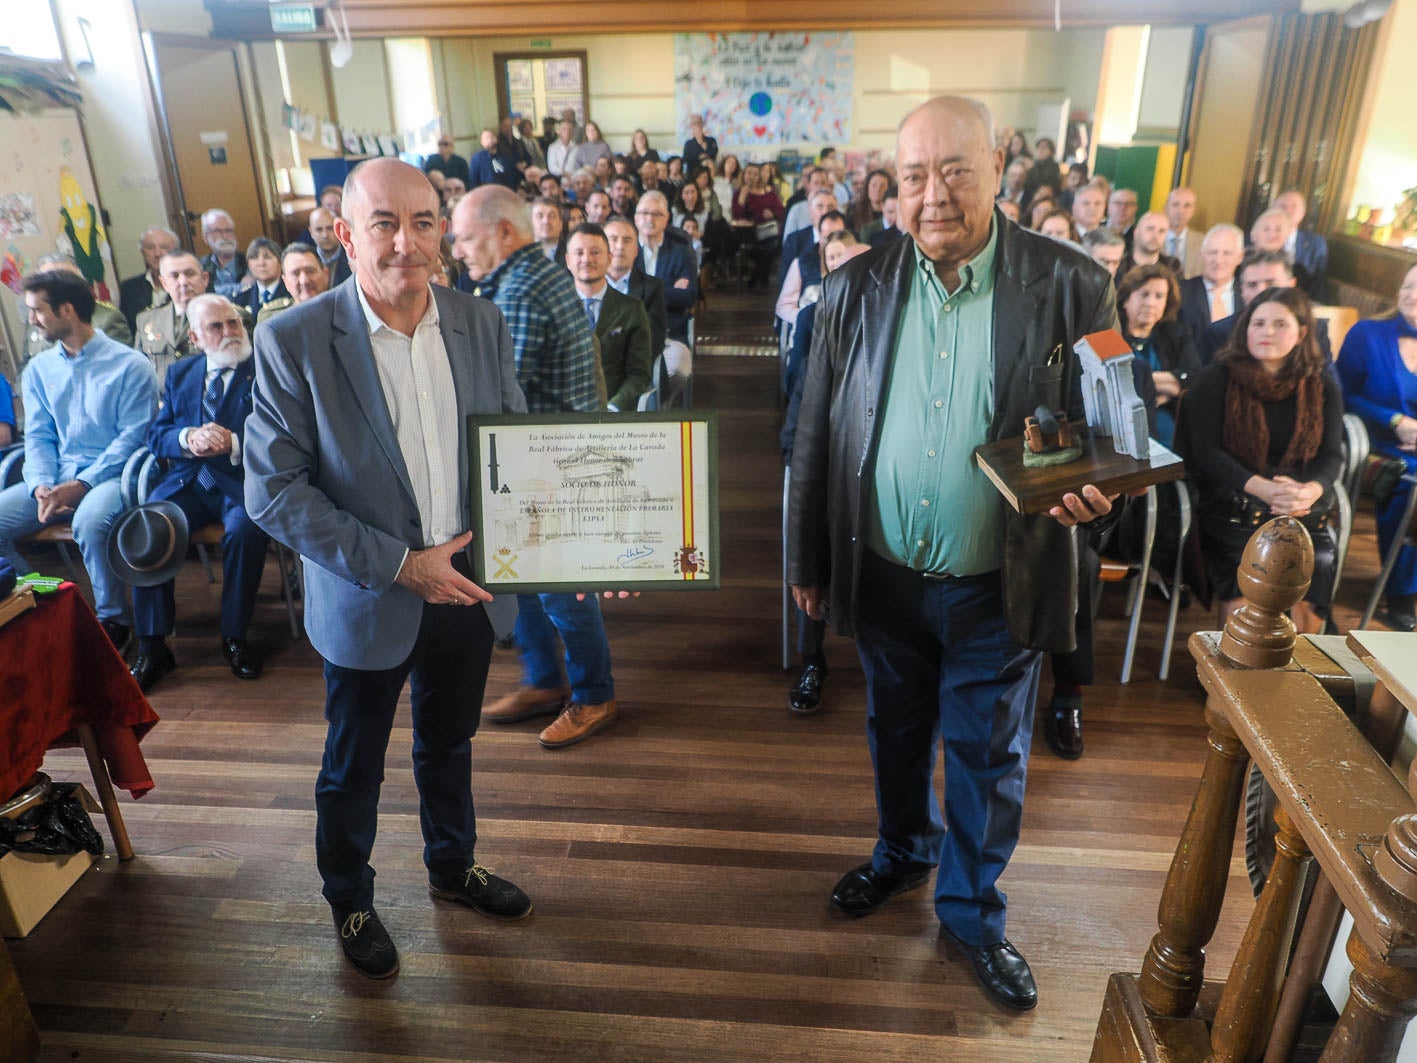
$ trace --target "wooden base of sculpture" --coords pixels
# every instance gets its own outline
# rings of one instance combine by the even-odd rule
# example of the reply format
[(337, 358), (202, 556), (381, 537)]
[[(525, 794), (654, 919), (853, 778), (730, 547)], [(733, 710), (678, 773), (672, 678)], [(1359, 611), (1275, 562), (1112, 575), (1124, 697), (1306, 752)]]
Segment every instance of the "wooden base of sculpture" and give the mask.
[(976, 461), (1014, 509), (1025, 514), (1043, 513), (1060, 504), (1065, 494), (1079, 492), (1084, 485), (1094, 485), (1108, 495), (1136, 492), (1155, 484), (1179, 480), (1184, 477), (1184, 466), (1180, 457), (1153, 441), (1150, 460), (1143, 461), (1116, 452), (1110, 439), (1094, 437), (1089, 431), (1078, 431), (1074, 437), (1082, 448), (1081, 457), (1067, 463), (1034, 467), (1024, 463), (1025, 444), (1023, 437), (1016, 436), (975, 448)]

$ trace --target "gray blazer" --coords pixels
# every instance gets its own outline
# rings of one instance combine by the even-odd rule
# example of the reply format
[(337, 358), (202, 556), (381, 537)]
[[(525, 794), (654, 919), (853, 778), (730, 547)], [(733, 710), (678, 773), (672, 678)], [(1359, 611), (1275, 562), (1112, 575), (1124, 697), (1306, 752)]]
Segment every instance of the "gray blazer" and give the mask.
[[(304, 560), (305, 626), (314, 647), (326, 660), (339, 666), (373, 670), (394, 667), (409, 657), (418, 631), (423, 601), (394, 581), (406, 549), (421, 549), (424, 539), (412, 489), (376, 369), (366, 321), (352, 279), (325, 294), (263, 322), (255, 332), (255, 380), (253, 410), (246, 424), (245, 499), (249, 516), (272, 537), (296, 550)], [(442, 335), (452, 369), (459, 416), (459, 493), (463, 528), (471, 528), (466, 416), (477, 413), (526, 412), (525, 400), (516, 380), (512, 341), (502, 315), (490, 301), (434, 285)]]

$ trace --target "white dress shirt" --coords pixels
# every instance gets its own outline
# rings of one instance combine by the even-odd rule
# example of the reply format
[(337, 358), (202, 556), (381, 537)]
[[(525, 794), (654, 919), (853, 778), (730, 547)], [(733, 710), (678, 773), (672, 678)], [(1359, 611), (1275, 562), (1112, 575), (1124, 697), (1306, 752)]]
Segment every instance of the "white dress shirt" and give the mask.
[[(1219, 320), (1233, 315), (1236, 311), (1234, 300), (1234, 290), (1233, 281), (1220, 286), (1218, 290), (1207, 280), (1203, 280), (1208, 307), (1212, 308), (1211, 315), (1212, 321)], [(1217, 294), (1224, 312), (1219, 318), (1215, 317), (1214, 310)]]
[(627, 271), (620, 279), (616, 280), (607, 273), (606, 278), (606, 282), (609, 287), (613, 288), (622, 294), (629, 295), (629, 282), (631, 275), (631, 271)]
[[(210, 387), (214, 376), (220, 375), (222, 379), (222, 398), (223, 402), (234, 376), (234, 367), (222, 367), (216, 365), (207, 357), (202, 384), (203, 397)], [(231, 431), (231, 450), (228, 456), (232, 465), (241, 465), (241, 443), (237, 432)], [(178, 445), (185, 453), (192, 453), (187, 444), (189, 433), (199, 426), (192, 426), (179, 430)]]
[(645, 273), (651, 276), (655, 275), (657, 264), (658, 255), (663, 245), (663, 237), (657, 246), (652, 246), (647, 242), (641, 242), (644, 264), (643, 268)]
[(437, 305), (430, 289), (428, 309), (410, 338), (390, 327), (372, 310), (361, 288), (355, 286), (369, 329), (370, 341), (381, 386), (409, 477), (422, 526), (424, 548), (444, 543), (461, 534), (457, 403), (452, 372), (440, 329)]

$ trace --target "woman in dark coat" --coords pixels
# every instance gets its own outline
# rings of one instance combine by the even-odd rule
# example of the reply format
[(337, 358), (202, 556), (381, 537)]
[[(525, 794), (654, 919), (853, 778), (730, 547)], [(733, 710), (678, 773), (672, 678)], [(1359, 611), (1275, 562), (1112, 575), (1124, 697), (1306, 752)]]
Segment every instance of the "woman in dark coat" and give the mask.
[(1150, 369), (1155, 395), (1155, 414), (1153, 435), (1168, 448), (1174, 443), (1176, 403), (1202, 366), (1187, 328), (1179, 319), (1180, 293), (1176, 276), (1160, 263), (1132, 268), (1118, 283), (1117, 308), (1123, 335), (1132, 348), (1140, 368)]

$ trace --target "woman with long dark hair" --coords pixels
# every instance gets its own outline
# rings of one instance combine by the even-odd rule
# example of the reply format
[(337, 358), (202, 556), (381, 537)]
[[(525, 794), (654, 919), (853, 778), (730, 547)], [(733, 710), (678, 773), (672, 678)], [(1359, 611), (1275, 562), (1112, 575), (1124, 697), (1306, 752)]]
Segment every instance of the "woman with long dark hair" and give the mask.
[(849, 208), (848, 217), (849, 227), (858, 234), (870, 223), (882, 218), (884, 198), (892, 183), (889, 173), (882, 168), (871, 171), (866, 177), (863, 194), (852, 201)]
[(1270, 288), (1254, 298), (1240, 314), (1229, 343), (1213, 363), (1198, 373), (1186, 395), (1176, 439), (1198, 493), (1197, 518), (1208, 580), (1219, 601), (1221, 627), (1240, 600), (1236, 569), (1253, 531), (1277, 514), (1300, 518), (1312, 537), (1315, 556), (1313, 578), (1304, 600), (1291, 613), (1301, 633), (1317, 633), (1331, 602), (1336, 556), (1335, 540), (1329, 522), (1334, 484), (1341, 471), (1343, 399), (1315, 336), (1315, 320), (1308, 297), (1298, 288)]
[(660, 162), (660, 156), (658, 152), (650, 147), (645, 130), (637, 129), (633, 132), (630, 150), (626, 157), (627, 165), (631, 172), (637, 173), (644, 161)]
[(786, 212), (776, 190), (763, 186), (761, 166), (750, 163), (743, 171), (743, 184), (734, 197), (732, 210), (733, 222), (741, 239), (751, 250), (755, 267), (748, 286), (755, 288), (767, 282), (772, 263), (776, 257), (782, 241), (781, 226)]

